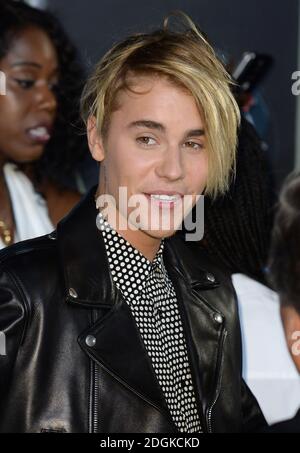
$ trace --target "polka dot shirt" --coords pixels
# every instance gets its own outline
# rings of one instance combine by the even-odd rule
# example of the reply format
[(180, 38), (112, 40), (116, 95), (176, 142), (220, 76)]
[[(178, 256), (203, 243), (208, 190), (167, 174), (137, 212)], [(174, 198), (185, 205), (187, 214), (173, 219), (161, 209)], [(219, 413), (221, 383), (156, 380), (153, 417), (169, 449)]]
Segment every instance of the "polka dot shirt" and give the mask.
[(172, 283), (168, 276), (163, 260), (164, 241), (162, 241), (159, 249), (153, 261), (150, 261), (114, 230), (110, 226), (100, 212), (97, 223), (103, 236), (113, 281), (121, 292), (126, 302), (130, 307), (150, 358), (156, 375), (166, 400), (171, 415), (175, 424), (180, 432), (195, 433), (201, 432), (201, 428), (192, 381), (183, 329), (174, 288)]

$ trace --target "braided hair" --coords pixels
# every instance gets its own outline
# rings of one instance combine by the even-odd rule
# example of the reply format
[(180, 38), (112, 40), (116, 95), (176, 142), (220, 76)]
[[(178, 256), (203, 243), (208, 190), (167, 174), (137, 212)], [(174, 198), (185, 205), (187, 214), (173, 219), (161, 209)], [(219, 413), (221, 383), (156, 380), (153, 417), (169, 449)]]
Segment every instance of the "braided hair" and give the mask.
[[(79, 61), (76, 50), (65, 33), (57, 18), (47, 11), (31, 7), (24, 3), (11, 0), (0, 0), (0, 59), (4, 58), (8, 52), (15, 36), (27, 28), (32, 26), (40, 29), (46, 33), (52, 42), (57, 53), (60, 76), (56, 93), (58, 109), (52, 137), (46, 146), (41, 158), (32, 164), (34, 183), (39, 184), (49, 180), (61, 188), (67, 187), (69, 176), (77, 170), (79, 164), (86, 154), (87, 147), (85, 138), (82, 133), (82, 127), (79, 114), (79, 102), (84, 80), (84, 72)], [(22, 164), (17, 165), (22, 168)]]

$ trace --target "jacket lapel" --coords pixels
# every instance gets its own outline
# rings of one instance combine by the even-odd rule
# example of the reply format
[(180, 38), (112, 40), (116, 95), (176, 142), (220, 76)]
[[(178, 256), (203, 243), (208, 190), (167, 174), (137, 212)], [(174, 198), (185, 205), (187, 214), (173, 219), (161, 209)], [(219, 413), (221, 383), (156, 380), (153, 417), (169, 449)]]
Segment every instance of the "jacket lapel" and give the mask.
[[(170, 418), (166, 403), (152, 366), (151, 361), (145, 349), (144, 344), (131, 312), (130, 308), (122, 298), (122, 294), (118, 293), (116, 300), (112, 308), (91, 327), (81, 334), (78, 341), (84, 351), (109, 373), (121, 383), (136, 394), (155, 407), (167, 417)], [(88, 335), (91, 335), (96, 339), (94, 347), (88, 347), (85, 341)]]
[(167, 248), (166, 260), (168, 264), (168, 272), (176, 291), (185, 333), (191, 370), (199, 412), (202, 419), (202, 427), (208, 429), (208, 413), (218, 396), (223, 352), (223, 343), (226, 337), (225, 320), (224, 314), (218, 309), (219, 291), (220, 284), (215, 275), (203, 269), (205, 264), (209, 267), (209, 257), (206, 263), (201, 263), (201, 253), (197, 254), (197, 247), (195, 243), (191, 254), (181, 240), (177, 240), (176, 246)]

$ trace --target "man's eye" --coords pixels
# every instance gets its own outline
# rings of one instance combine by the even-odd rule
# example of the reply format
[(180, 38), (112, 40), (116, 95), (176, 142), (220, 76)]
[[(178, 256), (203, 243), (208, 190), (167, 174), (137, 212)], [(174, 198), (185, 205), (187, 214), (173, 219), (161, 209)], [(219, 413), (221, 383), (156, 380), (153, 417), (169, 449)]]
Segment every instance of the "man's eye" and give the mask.
[(26, 79), (15, 79), (15, 80), (21, 88), (25, 89), (29, 89), (33, 86), (35, 82), (34, 80)]
[(138, 143), (142, 144), (143, 145), (150, 146), (156, 144), (155, 138), (154, 140), (152, 137), (145, 136), (141, 136), (143, 137), (139, 137), (136, 139)]
[(197, 150), (201, 150), (205, 147), (202, 144), (191, 141), (187, 141), (189, 142), (185, 142), (184, 146), (185, 146), (192, 149)]

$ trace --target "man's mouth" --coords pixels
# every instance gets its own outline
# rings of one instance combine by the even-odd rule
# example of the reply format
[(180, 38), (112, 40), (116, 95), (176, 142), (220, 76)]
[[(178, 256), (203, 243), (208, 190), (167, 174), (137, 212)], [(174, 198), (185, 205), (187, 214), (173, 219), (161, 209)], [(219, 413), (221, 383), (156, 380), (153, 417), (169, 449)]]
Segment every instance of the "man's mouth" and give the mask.
[(181, 194), (177, 193), (170, 194), (162, 193), (145, 193), (145, 194), (152, 204), (153, 203), (157, 204), (161, 207), (166, 207), (170, 208), (173, 207), (182, 200), (183, 196)]
[(154, 194), (150, 194), (151, 199), (158, 200), (164, 202), (175, 202), (180, 199), (181, 199), (181, 196), (177, 195), (166, 195), (162, 194), (160, 195)]

